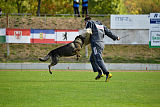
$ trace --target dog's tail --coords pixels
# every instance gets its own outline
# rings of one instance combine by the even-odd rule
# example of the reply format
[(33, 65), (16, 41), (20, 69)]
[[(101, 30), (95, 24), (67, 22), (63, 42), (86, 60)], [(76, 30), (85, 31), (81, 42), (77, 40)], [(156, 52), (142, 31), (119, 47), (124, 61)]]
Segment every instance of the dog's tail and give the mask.
[(46, 56), (42, 58), (39, 58), (39, 60), (45, 62), (43, 61), (47, 61), (50, 57), (49, 55)]

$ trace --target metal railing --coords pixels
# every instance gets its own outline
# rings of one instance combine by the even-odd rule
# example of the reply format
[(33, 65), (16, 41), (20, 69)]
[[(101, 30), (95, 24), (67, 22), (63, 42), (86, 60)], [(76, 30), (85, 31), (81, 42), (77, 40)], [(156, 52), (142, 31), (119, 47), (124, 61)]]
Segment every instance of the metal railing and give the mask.
[(31, 13), (1, 13), (1, 16), (14, 15), (19, 16), (23, 16), (27, 15), (28, 16), (33, 14)]

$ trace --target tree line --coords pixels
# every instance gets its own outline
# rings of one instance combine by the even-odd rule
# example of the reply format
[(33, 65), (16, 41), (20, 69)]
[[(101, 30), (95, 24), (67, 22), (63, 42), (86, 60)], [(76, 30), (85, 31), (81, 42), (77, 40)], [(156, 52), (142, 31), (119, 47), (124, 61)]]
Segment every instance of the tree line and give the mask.
[[(88, 8), (89, 14), (148, 14), (154, 12), (160, 12), (160, 0), (88, 0)], [(32, 13), (33, 15), (46, 14), (73, 14), (73, 0), (1, 0), (0, 4), (0, 8), (1, 8), (3, 13)], [(80, 12), (82, 8), (82, 6), (81, 8), (82, 0), (80, 0)]]

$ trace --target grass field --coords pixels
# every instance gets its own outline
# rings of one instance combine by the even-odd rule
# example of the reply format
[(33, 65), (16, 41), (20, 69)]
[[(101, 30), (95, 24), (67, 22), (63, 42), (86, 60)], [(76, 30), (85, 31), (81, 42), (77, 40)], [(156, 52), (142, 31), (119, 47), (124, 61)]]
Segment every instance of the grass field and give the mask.
[(24, 71), (18, 70), (10, 70), (6, 71), (0, 70), (0, 107), (160, 107), (160, 72), (112, 72), (113, 78), (108, 83), (104, 82), (106, 78), (103, 78), (97, 81), (93, 79), (96, 75), (96, 73), (84, 71), (67, 71), (55, 70), (53, 75), (51, 75), (46, 71), (34, 71), (30, 70), (28, 71), (22, 70)]

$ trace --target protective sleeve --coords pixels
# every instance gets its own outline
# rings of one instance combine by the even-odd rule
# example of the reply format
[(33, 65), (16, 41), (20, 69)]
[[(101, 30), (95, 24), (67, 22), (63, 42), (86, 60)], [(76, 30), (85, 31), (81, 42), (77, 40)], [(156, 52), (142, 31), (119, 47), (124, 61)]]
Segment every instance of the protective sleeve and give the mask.
[(114, 35), (106, 26), (104, 26), (104, 30), (105, 34), (106, 35), (115, 41), (116, 40), (118, 39), (118, 36)]

